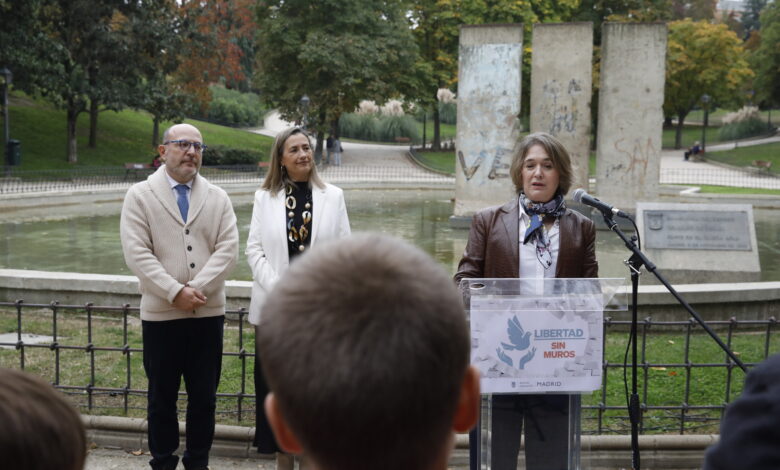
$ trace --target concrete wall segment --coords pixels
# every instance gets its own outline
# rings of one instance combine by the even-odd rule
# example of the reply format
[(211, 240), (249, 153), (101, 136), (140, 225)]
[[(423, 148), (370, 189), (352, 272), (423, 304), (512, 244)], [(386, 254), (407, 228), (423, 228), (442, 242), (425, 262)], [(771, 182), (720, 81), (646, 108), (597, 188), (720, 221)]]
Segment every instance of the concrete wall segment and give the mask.
[(622, 208), (631, 210), (636, 201), (656, 201), (658, 196), (664, 91), (667, 30), (665, 23), (605, 23), (603, 30), (600, 82), (598, 133), (597, 142), (597, 193), (601, 199), (620, 202)]
[(572, 188), (582, 187), (588, 189), (588, 179), (590, 149), (593, 47), (593, 25), (589, 22), (573, 23), (535, 24), (533, 28), (533, 48), (531, 78), (530, 132), (547, 132), (559, 138), (570, 153), (573, 169), (573, 177)]
[(456, 148), (456, 201), (454, 211), (455, 216), (467, 216), (484, 207), (500, 203), (511, 197), (513, 190), (508, 170), (520, 129), (519, 117), (520, 109), (523, 25), (461, 26), (459, 61), (459, 87)]

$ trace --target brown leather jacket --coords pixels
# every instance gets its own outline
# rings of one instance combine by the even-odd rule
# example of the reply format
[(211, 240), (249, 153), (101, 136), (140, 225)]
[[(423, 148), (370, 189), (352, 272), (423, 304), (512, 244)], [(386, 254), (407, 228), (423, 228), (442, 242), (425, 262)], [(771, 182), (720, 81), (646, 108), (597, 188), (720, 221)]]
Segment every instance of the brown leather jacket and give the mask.
[[(454, 278), (458, 282), (464, 278), (517, 278), (519, 274), (519, 209), (517, 197), (505, 204), (484, 209), (473, 215), (468, 242)], [(556, 278), (598, 278), (598, 265), (595, 254), (595, 225), (592, 221), (578, 212), (567, 209), (559, 221), (560, 241), (556, 272)]]

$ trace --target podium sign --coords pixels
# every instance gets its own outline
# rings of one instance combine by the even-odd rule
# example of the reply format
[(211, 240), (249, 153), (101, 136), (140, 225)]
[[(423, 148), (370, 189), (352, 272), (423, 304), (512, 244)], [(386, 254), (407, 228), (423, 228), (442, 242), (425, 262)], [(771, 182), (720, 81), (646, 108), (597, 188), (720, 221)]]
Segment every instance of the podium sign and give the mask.
[[(472, 345), (470, 362), (481, 372), (481, 390), (483, 395), (528, 395), (521, 406), (525, 408), (526, 424), (546, 420), (546, 416), (563, 416), (563, 422), (556, 421), (556, 429), (541, 443), (535, 438), (533, 457), (536, 461), (555, 462), (555, 468), (580, 469), (580, 393), (596, 390), (601, 386), (603, 355), (603, 311), (608, 310), (627, 310), (624, 296), (616, 296), (616, 292), (625, 283), (622, 279), (463, 279), (460, 286), (469, 315)], [(484, 396), (480, 424), (473, 439), (481, 469), (503, 468), (508, 464), (505, 452), (498, 458), (493, 453), (493, 439), (508, 440), (502, 435), (516, 426), (506, 422), (506, 411), (502, 411), (500, 421), (493, 422), (494, 405), (507, 410), (506, 399), (497, 404), (490, 396)], [(553, 398), (543, 399), (544, 393)]]

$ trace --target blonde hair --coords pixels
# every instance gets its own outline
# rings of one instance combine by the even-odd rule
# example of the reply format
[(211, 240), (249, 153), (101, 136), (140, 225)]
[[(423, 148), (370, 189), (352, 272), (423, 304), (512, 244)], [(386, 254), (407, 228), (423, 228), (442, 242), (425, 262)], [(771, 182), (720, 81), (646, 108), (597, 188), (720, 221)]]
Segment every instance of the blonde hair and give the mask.
[[(300, 134), (306, 137), (311, 147), (311, 137), (303, 129), (296, 127), (291, 127), (277, 134), (270, 155), (270, 164), (268, 172), (261, 187), (266, 190), (275, 193), (283, 190), (289, 184), (293, 184), (282, 164), (282, 158), (286, 141), (293, 135)], [(309, 185), (315, 185), (320, 188), (324, 188), (325, 184), (319, 176), (316, 169), (316, 165), (312, 165), (311, 171), (309, 177)]]
[(569, 154), (564, 145), (556, 138), (552, 135), (544, 132), (537, 132), (528, 135), (521, 139), (517, 146), (517, 150), (513, 158), (510, 169), (511, 178), (518, 193), (523, 190), (522, 166), (525, 159), (530, 148), (536, 145), (540, 145), (545, 151), (559, 175), (558, 191), (561, 195), (565, 195), (570, 189), (572, 180), (572, 174), (571, 159)]

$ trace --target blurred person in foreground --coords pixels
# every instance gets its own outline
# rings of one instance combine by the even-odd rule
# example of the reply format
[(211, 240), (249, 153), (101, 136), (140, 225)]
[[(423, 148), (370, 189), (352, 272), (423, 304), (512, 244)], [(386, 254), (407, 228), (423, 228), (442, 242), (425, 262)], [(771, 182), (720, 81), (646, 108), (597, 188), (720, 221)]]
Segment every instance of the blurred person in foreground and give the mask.
[(207, 469), (215, 428), (216, 393), (220, 381), (225, 311), (225, 280), (235, 265), (238, 253), (238, 233), (232, 204), (226, 192), (199, 175), (205, 145), (198, 129), (188, 124), (176, 124), (165, 131), (163, 143), (157, 149), (164, 164), (145, 180), (132, 186), (125, 197), (120, 220), (120, 233), (126, 264), (138, 278), (141, 295), (140, 314), (142, 322), (143, 362), (149, 385), (147, 412), (149, 447), (152, 458), (150, 464), (153, 469), (172, 470), (178, 465), (179, 430), (177, 400), (182, 376), (187, 390), (186, 445), (182, 460), (186, 470)]
[(43, 380), (30, 374), (17, 370), (0, 368), (0, 468), (32, 470), (82, 470), (85, 464), (87, 449), (85, 429), (80, 415), (64, 396)]
[[(595, 225), (590, 219), (566, 207), (564, 197), (571, 185), (572, 171), (570, 156), (561, 142), (550, 134), (539, 132), (530, 134), (521, 139), (510, 167), (510, 173), (517, 195), (503, 205), (484, 209), (474, 214), (466, 248), (455, 276), (457, 283), (466, 278), (598, 278), (598, 266), (595, 254)], [(570, 450), (568, 437), (570, 425), (570, 404), (579, 408), (579, 395), (553, 394), (497, 394), (492, 396), (492, 462), (496, 469), (517, 468), (522, 433), (525, 428), (525, 446), (526, 468), (530, 470), (559, 470), (569, 468)], [(475, 429), (470, 435), (470, 469), (479, 469), (478, 433)]]
[(446, 470), (456, 432), (467, 432), (476, 422), (479, 403), (479, 373), (469, 365), (470, 338), (461, 298), (445, 271), (424, 252), (400, 240), (378, 235), (363, 235), (321, 245), (287, 270), (266, 301), (258, 333), (258, 344), (270, 390), (264, 404), (272, 427), (281, 446), (289, 452), (304, 454), (311, 468), (318, 470)]
[(748, 373), (741, 396), (728, 406), (721, 424), (719, 441), (706, 451), (703, 470), (773, 470), (780, 469), (780, 354), (776, 354), (763, 361)]
[[(313, 150), (309, 135), (301, 128), (293, 127), (278, 133), (271, 150), (269, 171), (261, 187), (255, 194), (251, 223), (246, 248), (246, 256), (253, 275), (253, 282), (248, 320), (257, 328), (266, 297), (288, 267), (312, 247), (326, 241), (350, 236), (350, 227), (342, 190), (321, 180), (313, 161)], [(262, 373), (262, 354), (258, 354), (256, 347), (254, 380), (257, 399), (256, 416), (256, 431), (253, 445), (257, 447), (259, 453), (268, 454), (276, 453), (278, 470), (290, 469), (293, 464), (292, 457), (282, 453), (268, 424), (262, 404), (268, 388)]]

